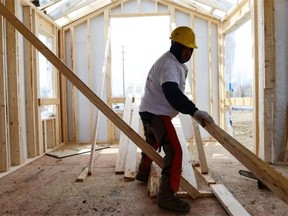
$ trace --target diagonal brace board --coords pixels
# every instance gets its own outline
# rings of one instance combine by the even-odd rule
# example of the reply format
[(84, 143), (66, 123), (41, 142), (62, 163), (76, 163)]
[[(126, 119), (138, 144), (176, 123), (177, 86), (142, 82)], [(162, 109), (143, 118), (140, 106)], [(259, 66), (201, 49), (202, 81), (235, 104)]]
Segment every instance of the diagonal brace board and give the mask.
[[(12, 25), (44, 56), (58, 69), (60, 73), (66, 77), (76, 88), (108, 118), (124, 133), (146, 154), (161, 168), (163, 167), (163, 158), (139, 135), (126, 123), (107, 105), (81, 80), (48, 48), (28, 29), (24, 26), (22, 22), (13, 14), (0, 2), (0, 13)], [(189, 183), (185, 178), (181, 176), (180, 183), (181, 187), (190, 195), (194, 198), (200, 193), (191, 185)]]
[(213, 123), (206, 124), (204, 128), (236, 158), (258, 178), (262, 182), (281, 199), (288, 204), (288, 179), (274, 169), (270, 166), (264, 161), (248, 149), (218, 126)]
[[(163, 159), (151, 146), (146, 143), (144, 139), (139, 135), (127, 124), (111, 109), (83, 82), (51, 51), (28, 29), (0, 2), (0, 14), (4, 16), (29, 42), (51, 62), (59, 71), (62, 74), (75, 86), (107, 117), (140, 148), (146, 154), (160, 167), (163, 168)], [(279, 197), (288, 204), (288, 179), (279, 173), (233, 138), (218, 126), (213, 123), (205, 125), (205, 129), (230, 152), (260, 180), (272, 191)], [(180, 181), (181, 187), (193, 197), (192, 195), (199, 192), (193, 187), (189, 183), (185, 178), (181, 177)]]

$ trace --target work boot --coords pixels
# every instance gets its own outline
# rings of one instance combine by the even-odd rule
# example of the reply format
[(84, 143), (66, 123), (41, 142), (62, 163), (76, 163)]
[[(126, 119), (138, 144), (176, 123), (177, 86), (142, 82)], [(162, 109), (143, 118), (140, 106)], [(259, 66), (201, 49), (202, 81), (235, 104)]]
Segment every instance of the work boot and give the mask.
[(177, 197), (176, 197), (174, 192), (171, 188), (170, 184), (170, 180), (169, 176), (163, 174), (160, 180), (159, 193), (158, 191), (157, 203), (159, 207), (165, 209), (170, 210), (176, 212), (187, 212), (190, 210), (190, 206), (189, 203), (182, 200)]
[(138, 171), (135, 178), (136, 180), (148, 183), (149, 176), (151, 168), (151, 161), (152, 163), (151, 159), (146, 156), (147, 157), (144, 157), (142, 156), (138, 169)]

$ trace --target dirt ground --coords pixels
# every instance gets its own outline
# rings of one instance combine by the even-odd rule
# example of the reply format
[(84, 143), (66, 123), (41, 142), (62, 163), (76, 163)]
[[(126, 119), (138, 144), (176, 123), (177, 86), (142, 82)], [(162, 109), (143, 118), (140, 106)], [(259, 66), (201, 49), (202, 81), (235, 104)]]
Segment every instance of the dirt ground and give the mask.
[[(87, 178), (84, 182), (75, 182), (76, 179), (89, 162), (89, 154), (84, 154), (58, 159), (47, 155), (5, 176), (0, 179), (0, 215), (27, 215), (31, 216), (42, 215), (181, 215), (157, 208), (156, 200), (149, 197), (147, 193), (147, 185), (134, 181), (128, 181), (124, 180), (123, 175), (115, 175), (115, 165), (117, 157), (117, 149), (114, 145), (109, 148), (95, 152), (93, 174)], [(224, 184), (226, 187), (250, 214), (254, 216), (284, 216), (288, 215), (288, 206), (270, 191), (267, 189), (259, 189), (257, 185), (257, 181), (242, 176), (237, 172), (241, 169), (247, 170), (237, 160), (219, 144), (212, 142), (206, 142), (204, 146), (209, 168), (209, 173), (217, 183)], [(251, 111), (236, 111), (232, 115), (235, 138), (248, 148), (253, 150), (252, 133), (252, 115)], [(191, 205), (190, 212), (183, 215), (204, 216), (224, 216), (228, 214), (215, 197), (210, 198), (197, 198), (195, 199), (185, 198)], [(286, 165), (274, 167), (288, 177), (288, 170)], [(138, 153), (138, 162), (140, 157), (140, 153)], [(196, 154), (193, 160), (197, 160)], [(200, 180), (198, 184), (203, 184)], [(198, 180), (200, 176), (196, 176)]]

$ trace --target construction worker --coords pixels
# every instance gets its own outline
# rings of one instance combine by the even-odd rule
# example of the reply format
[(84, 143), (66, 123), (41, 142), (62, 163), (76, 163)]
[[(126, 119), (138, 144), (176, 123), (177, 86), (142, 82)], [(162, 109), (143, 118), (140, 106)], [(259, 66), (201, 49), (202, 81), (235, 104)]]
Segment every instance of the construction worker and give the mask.
[[(143, 123), (146, 140), (155, 150), (163, 148), (165, 153), (163, 167), (159, 186), (159, 190), (157, 198), (157, 203), (159, 207), (177, 212), (189, 212), (190, 204), (176, 197), (175, 194), (179, 189), (182, 165), (182, 149), (172, 122), (172, 118), (176, 116), (179, 112), (193, 116), (196, 120), (202, 124), (213, 122), (213, 118), (206, 112), (198, 109), (193, 102), (184, 95), (185, 83), (188, 71), (187, 67), (184, 63), (190, 60), (193, 50), (197, 47), (195, 39), (195, 35), (192, 29), (185, 26), (177, 27), (170, 35), (171, 43), (170, 51), (163, 54), (153, 65), (149, 72), (145, 86), (145, 91), (140, 104), (139, 113)], [(148, 179), (152, 161), (143, 151), (137, 174), (136, 179), (143, 182), (148, 182)]]

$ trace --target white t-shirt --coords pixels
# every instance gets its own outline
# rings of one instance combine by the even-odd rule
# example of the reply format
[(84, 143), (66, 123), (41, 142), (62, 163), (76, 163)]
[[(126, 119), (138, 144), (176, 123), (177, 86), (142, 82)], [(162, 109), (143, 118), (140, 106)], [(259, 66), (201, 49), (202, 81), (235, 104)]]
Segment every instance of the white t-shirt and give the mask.
[(176, 82), (182, 92), (184, 92), (185, 86), (185, 82), (187, 75), (188, 70), (186, 65), (180, 63), (172, 53), (168, 51), (161, 56), (154, 64), (150, 70), (146, 81), (145, 90), (140, 106), (140, 112), (144, 112), (146, 111), (158, 115), (164, 115), (172, 117), (175, 117), (179, 112), (172, 108), (169, 103), (166, 99), (162, 89), (161, 85), (166, 82)]

